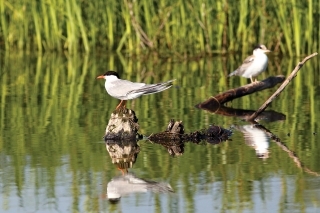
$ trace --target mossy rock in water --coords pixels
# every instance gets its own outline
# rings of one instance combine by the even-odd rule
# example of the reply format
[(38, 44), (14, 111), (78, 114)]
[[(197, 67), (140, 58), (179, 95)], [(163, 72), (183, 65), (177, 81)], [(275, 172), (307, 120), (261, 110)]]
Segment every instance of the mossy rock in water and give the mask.
[(116, 140), (131, 139), (135, 139), (139, 128), (138, 120), (136, 116), (135, 117), (135, 112), (129, 109), (125, 108), (126, 109), (116, 110), (112, 113), (107, 126), (104, 138), (106, 140)]

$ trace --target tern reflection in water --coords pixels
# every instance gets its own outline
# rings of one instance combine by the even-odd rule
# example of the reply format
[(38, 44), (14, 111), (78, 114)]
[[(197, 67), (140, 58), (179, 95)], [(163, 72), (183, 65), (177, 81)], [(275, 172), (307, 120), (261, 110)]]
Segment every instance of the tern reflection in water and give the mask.
[(252, 147), (254, 148), (256, 152), (256, 156), (259, 158), (265, 159), (269, 157), (269, 149), (268, 151), (269, 145), (269, 138), (265, 132), (257, 127), (256, 125), (245, 125), (243, 126), (234, 126), (234, 128), (240, 131), (244, 134), (244, 138), (247, 145)]
[(107, 187), (107, 197), (109, 201), (115, 203), (119, 201), (121, 197), (134, 193), (145, 193), (149, 191), (156, 193), (164, 193), (173, 192), (173, 190), (169, 184), (168, 183), (151, 181), (138, 178), (134, 175), (130, 173), (127, 173), (127, 174), (113, 178), (108, 184)]

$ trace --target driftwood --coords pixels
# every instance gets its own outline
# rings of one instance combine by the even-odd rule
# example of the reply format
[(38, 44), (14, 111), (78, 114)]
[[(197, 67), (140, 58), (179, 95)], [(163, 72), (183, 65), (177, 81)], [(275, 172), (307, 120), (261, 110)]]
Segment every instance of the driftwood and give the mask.
[(254, 82), (250, 84), (238, 88), (232, 89), (227, 91), (210, 98), (207, 100), (201, 103), (196, 105), (197, 108), (204, 109), (209, 109), (214, 112), (220, 109), (223, 105), (225, 103), (244, 96), (251, 94), (255, 92), (274, 87), (275, 85), (284, 81), (285, 77), (281, 75), (282, 76), (271, 77), (259, 82)]
[(218, 144), (229, 139), (233, 131), (214, 125), (210, 126), (209, 128), (193, 132), (188, 134), (184, 133), (184, 129), (183, 125), (181, 121), (175, 121), (172, 119), (169, 123), (167, 129), (163, 132), (151, 134), (148, 138), (151, 142), (159, 144), (165, 147), (168, 151), (170, 155), (179, 155), (183, 154), (184, 148), (184, 142), (191, 142), (195, 143), (206, 142), (212, 144)]
[(249, 121), (253, 121), (260, 113), (264, 111), (275, 98), (280, 95), (280, 94), (284, 89), (290, 82), (294, 77), (296, 77), (298, 71), (299, 71), (306, 61), (307, 61), (318, 54), (317, 52), (306, 57), (303, 61), (298, 63), (298, 64), (289, 76), (278, 89), (260, 108), (248, 118)]

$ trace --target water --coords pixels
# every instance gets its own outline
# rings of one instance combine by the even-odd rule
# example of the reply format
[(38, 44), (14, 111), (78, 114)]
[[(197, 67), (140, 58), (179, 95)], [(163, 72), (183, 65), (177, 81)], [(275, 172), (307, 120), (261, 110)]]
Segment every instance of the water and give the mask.
[[(0, 135), (0, 212), (316, 212), (320, 211), (320, 169), (319, 124), (320, 94), (319, 61), (311, 58), (281, 95), (274, 101), (268, 109), (285, 115), (285, 119), (273, 122), (261, 121), (262, 125), (278, 137), (295, 156), (269, 138), (258, 132), (252, 134), (261, 139), (268, 148), (268, 157), (259, 158), (248, 137), (236, 129), (230, 140), (217, 145), (185, 143), (183, 155), (171, 157), (165, 147), (142, 139), (138, 144), (140, 151), (128, 171), (130, 176), (123, 176), (110, 157), (102, 137), (109, 118), (118, 101), (107, 95), (103, 86), (104, 82), (94, 78), (109, 69), (118, 70), (123, 78), (135, 81), (143, 81), (149, 83), (177, 79), (173, 87), (161, 93), (144, 97), (128, 102), (127, 106), (135, 111), (140, 123), (140, 133), (147, 136), (164, 130), (171, 118), (183, 121), (186, 133), (205, 128), (212, 124), (227, 128), (236, 124), (239, 128), (249, 124), (236, 117), (228, 117), (197, 109), (193, 106), (225, 90), (247, 84), (247, 79), (238, 77), (226, 78), (227, 74), (239, 65), (241, 58), (236, 60), (231, 56), (222, 58), (216, 57), (187, 62), (154, 60), (142, 61), (125, 58), (121, 60), (116, 56), (72, 56), (46, 55), (42, 57), (12, 54), (1, 56), (0, 86), (1, 90)], [(149, 186), (148, 190), (141, 192), (123, 194), (118, 202), (112, 204), (108, 199), (108, 184), (126, 178)], [(256, 110), (277, 88), (271, 88), (233, 101), (226, 106), (238, 109)], [(271, 75), (288, 75), (300, 59), (293, 58), (271, 58), (268, 71), (258, 76), (259, 81)], [(162, 186), (161, 190), (150, 187), (150, 181), (157, 186)], [(125, 186), (125, 180), (120, 186)]]

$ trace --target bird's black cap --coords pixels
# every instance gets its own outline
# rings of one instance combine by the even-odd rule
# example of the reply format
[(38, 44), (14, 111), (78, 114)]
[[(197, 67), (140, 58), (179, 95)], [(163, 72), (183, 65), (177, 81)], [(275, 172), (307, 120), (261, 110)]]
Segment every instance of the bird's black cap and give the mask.
[(255, 45), (253, 49), (261, 49), (261, 48), (260, 44), (256, 44), (258, 45)]
[(103, 75), (105, 76), (109, 76), (113, 75), (120, 79), (120, 77), (118, 73), (114, 71), (108, 71)]

